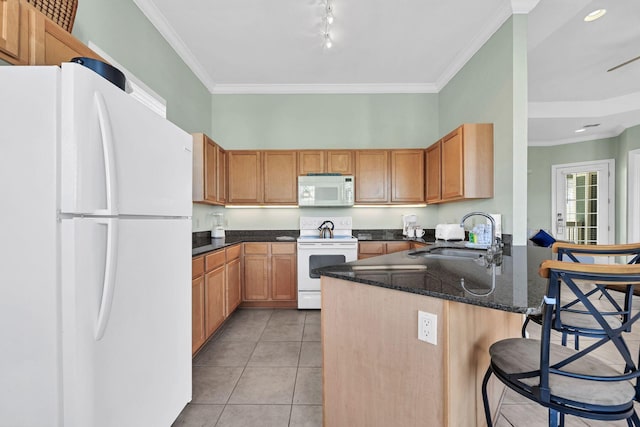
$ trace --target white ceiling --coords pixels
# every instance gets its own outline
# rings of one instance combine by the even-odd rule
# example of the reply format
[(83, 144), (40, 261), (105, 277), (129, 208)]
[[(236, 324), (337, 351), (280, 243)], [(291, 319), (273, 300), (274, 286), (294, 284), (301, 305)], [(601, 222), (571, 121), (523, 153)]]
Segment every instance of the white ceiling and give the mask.
[[(212, 93), (437, 93), (512, 13), (529, 13), (529, 145), (548, 145), (614, 136), (626, 128), (640, 123), (640, 60), (608, 74), (605, 70), (640, 55), (640, 0), (386, 0), (331, 0), (336, 18), (330, 30), (335, 44), (330, 50), (322, 47), (324, 0), (192, 0), (185, 2), (170, 0), (134, 0), (137, 4)], [(609, 12), (597, 22), (585, 23), (582, 17), (597, 8), (606, 8)], [(577, 135), (575, 129), (595, 122), (601, 124)]]

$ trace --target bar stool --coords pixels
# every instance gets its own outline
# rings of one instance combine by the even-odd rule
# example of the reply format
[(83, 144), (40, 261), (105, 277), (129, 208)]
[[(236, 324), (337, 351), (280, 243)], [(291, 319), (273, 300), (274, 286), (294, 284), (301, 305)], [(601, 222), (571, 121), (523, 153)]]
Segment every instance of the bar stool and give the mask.
[[(600, 259), (624, 256), (630, 257), (628, 264), (640, 264), (640, 243), (613, 245), (582, 245), (565, 242), (555, 242), (552, 247), (552, 252), (556, 254), (559, 261), (565, 260), (577, 263), (593, 263)], [(568, 335), (574, 335), (574, 349), (579, 349), (579, 336), (598, 337), (604, 334), (603, 330), (586, 311), (578, 299), (574, 299), (560, 307), (559, 313), (563, 320), (556, 325), (562, 324), (563, 328), (556, 329), (562, 333), (562, 344), (566, 345)], [(602, 284), (593, 283), (590, 290), (584, 295), (588, 297), (599, 294), (600, 299), (604, 298), (610, 305), (610, 310), (602, 313), (611, 328), (618, 327), (629, 318), (632, 306), (633, 287), (621, 286), (610, 286)], [(527, 316), (522, 328), (522, 338), (526, 337), (526, 330), (530, 321), (542, 325), (542, 314), (532, 314)], [(624, 302), (622, 307), (608, 291), (613, 290), (624, 292), (625, 296)]]
[[(543, 304), (541, 339), (511, 338), (495, 342), (489, 349), (491, 361), (482, 384), (483, 403), (488, 426), (493, 427), (488, 401), (487, 384), (492, 374), (508, 387), (528, 399), (549, 409), (549, 427), (563, 426), (566, 414), (589, 419), (609, 421), (626, 420), (629, 426), (640, 426), (640, 420), (634, 409), (634, 402), (640, 395), (638, 385), (640, 372), (623, 338), (623, 333), (640, 317), (640, 313), (631, 316), (616, 328), (611, 327), (604, 314), (597, 309), (579, 285), (584, 282), (592, 282), (605, 285), (617, 285), (632, 288), (640, 283), (640, 265), (619, 265), (585, 264), (548, 260), (541, 265), (539, 275), (548, 279), (547, 292)], [(596, 342), (581, 350), (572, 349), (551, 342), (551, 331), (556, 328), (562, 307), (559, 303), (560, 288), (569, 292), (585, 307), (587, 315), (591, 316), (604, 332)], [(590, 353), (611, 341), (624, 367), (623, 373), (614, 369)]]

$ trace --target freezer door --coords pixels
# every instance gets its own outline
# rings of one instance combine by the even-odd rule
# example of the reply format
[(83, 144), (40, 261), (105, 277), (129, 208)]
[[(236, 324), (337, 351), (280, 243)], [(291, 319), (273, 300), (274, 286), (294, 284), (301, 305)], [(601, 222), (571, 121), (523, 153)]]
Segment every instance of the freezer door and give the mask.
[(124, 215), (191, 216), (192, 142), (190, 135), (158, 115), (94, 72), (78, 64), (65, 62), (62, 66), (61, 104), (61, 192), (60, 209), (64, 213), (103, 215)]
[(191, 304), (190, 243), (191, 225), (189, 219), (113, 219), (76, 218), (62, 220), (61, 231), (62, 374), (64, 427), (170, 426), (191, 397)]

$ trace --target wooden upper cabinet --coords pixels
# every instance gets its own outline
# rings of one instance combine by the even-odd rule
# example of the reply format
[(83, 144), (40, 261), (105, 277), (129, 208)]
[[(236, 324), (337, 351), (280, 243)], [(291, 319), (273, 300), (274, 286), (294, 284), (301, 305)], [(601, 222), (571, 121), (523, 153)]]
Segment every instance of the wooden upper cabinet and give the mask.
[(425, 191), (424, 190), (425, 173), (424, 158), (424, 150), (418, 149), (409, 149), (405, 150), (391, 150), (391, 203), (417, 203), (424, 202)]
[(339, 173), (343, 175), (354, 175), (354, 152), (351, 150), (302, 150), (298, 152), (298, 175), (305, 175), (309, 173)]
[[(59, 65), (63, 62), (67, 62), (74, 57), (89, 57), (105, 61), (101, 57), (65, 30), (43, 14), (25, 0), (0, 0), (0, 58), (14, 65)], [(16, 40), (16, 31), (18, 35)]]
[(20, 4), (19, 0), (0, 0), (0, 52), (12, 58), (19, 58), (20, 49)]
[(298, 175), (305, 175), (309, 173), (322, 173), (326, 172), (326, 151), (322, 150), (303, 150), (298, 152)]
[[(487, 198), (493, 197), (493, 178), (494, 172), (493, 149), (493, 124), (464, 124), (448, 134), (434, 145), (439, 144), (440, 156), (440, 196), (439, 200), (435, 198), (435, 172), (427, 170), (427, 202), (442, 202), (466, 199)], [(432, 146), (427, 150), (427, 169), (431, 168), (436, 159), (437, 147)], [(431, 160), (429, 157), (432, 147), (433, 151)]]
[(360, 150), (355, 152), (355, 182), (356, 186), (355, 203), (389, 203), (389, 150)]
[(226, 177), (226, 152), (220, 146), (216, 146), (216, 183), (217, 187), (216, 198), (216, 204), (220, 205), (224, 205), (226, 202), (227, 185), (226, 187), (227, 180)]
[(262, 153), (263, 157), (264, 185), (264, 198), (263, 202), (267, 204), (297, 204), (297, 151), (273, 151), (265, 151)]
[(429, 203), (439, 202), (441, 199), (441, 141), (438, 141), (425, 150), (426, 161), (426, 180), (425, 184), (426, 190), (426, 202)]
[(260, 151), (241, 150), (239, 151), (227, 151), (228, 183), (227, 203), (235, 203), (258, 204), (262, 203), (263, 197), (262, 164), (262, 155)]
[(464, 193), (464, 181), (463, 172), (465, 167), (462, 134), (462, 129), (459, 128), (454, 131), (443, 138), (441, 144), (441, 152), (442, 196), (443, 200), (462, 197)]
[(225, 183), (224, 152), (214, 141), (204, 134), (196, 132), (193, 136), (193, 172), (192, 197), (194, 202), (212, 204), (224, 204)]
[(354, 152), (351, 150), (331, 150), (326, 152), (326, 172), (331, 173), (340, 173), (344, 175), (354, 175)]

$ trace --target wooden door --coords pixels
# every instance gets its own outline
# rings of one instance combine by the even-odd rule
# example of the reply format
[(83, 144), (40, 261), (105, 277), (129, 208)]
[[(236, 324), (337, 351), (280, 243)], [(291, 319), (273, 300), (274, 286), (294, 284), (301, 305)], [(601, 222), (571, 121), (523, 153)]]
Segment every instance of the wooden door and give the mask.
[(30, 46), (34, 47), (33, 51), (30, 51), (30, 64), (39, 65), (59, 65), (63, 62), (67, 62), (76, 57), (90, 57), (104, 61), (101, 57), (94, 52), (81, 42), (51, 20), (41, 14), (37, 17), (34, 31), (30, 35)]
[(391, 202), (408, 203), (417, 203), (424, 202), (425, 198), (425, 192), (424, 151), (419, 149), (413, 150), (391, 150)]
[(464, 157), (462, 128), (458, 128), (443, 138), (442, 141), (441, 153), (442, 159), (441, 165), (442, 187), (442, 198), (443, 200), (460, 198), (464, 196)]
[(243, 301), (262, 301), (270, 299), (268, 290), (269, 284), (269, 243), (244, 243), (243, 293)]
[(426, 189), (426, 202), (429, 203), (439, 202), (441, 199), (441, 141), (438, 141), (426, 149), (426, 181), (425, 185)]
[(327, 164), (326, 171), (329, 173), (340, 173), (343, 175), (354, 175), (354, 152), (351, 150), (333, 150), (327, 152)]
[(358, 259), (368, 258), (383, 255), (385, 254), (385, 245), (383, 242), (379, 242), (358, 242)]
[(264, 203), (269, 204), (297, 204), (297, 153), (294, 151), (263, 151), (264, 173)]
[(257, 151), (227, 151), (228, 179), (227, 187), (228, 185), (227, 202), (232, 204), (235, 203), (255, 204), (262, 203), (263, 197), (262, 170), (261, 153)]
[(356, 165), (355, 182), (356, 186), (355, 203), (389, 203), (389, 150), (362, 150), (356, 152)]
[(226, 303), (225, 316), (227, 317), (235, 310), (242, 300), (241, 291), (241, 262), (239, 258), (227, 262), (226, 269)]
[(309, 173), (322, 173), (326, 171), (325, 166), (325, 156), (326, 152), (321, 150), (303, 150), (298, 152), (298, 175), (305, 175)]
[(205, 275), (205, 322), (206, 338), (210, 337), (222, 323), (225, 318), (224, 314), (225, 300), (225, 268), (223, 264)]
[(20, 46), (20, 4), (19, 0), (0, 0), (0, 52), (14, 58), (18, 58)]
[(217, 159), (217, 145), (212, 140), (205, 136), (204, 137), (204, 199), (209, 202), (213, 203), (217, 203), (217, 193), (218, 189), (217, 184), (217, 168), (218, 164)]
[(223, 206), (226, 202), (226, 194), (227, 190), (226, 181), (226, 152), (220, 147), (216, 145), (216, 180), (217, 184), (216, 199), (216, 203)]
[(397, 242), (387, 242), (386, 245), (386, 253), (388, 254), (402, 251), (411, 249), (411, 242), (409, 241), (399, 241)]
[(295, 244), (291, 243), (273, 243), (271, 247), (272, 256), (271, 261), (271, 298), (274, 300), (297, 300), (296, 273), (296, 265)]
[(205, 330), (205, 318), (204, 303), (205, 299), (204, 290), (204, 276), (200, 276), (192, 280), (192, 353), (195, 353), (202, 345), (206, 341)]

